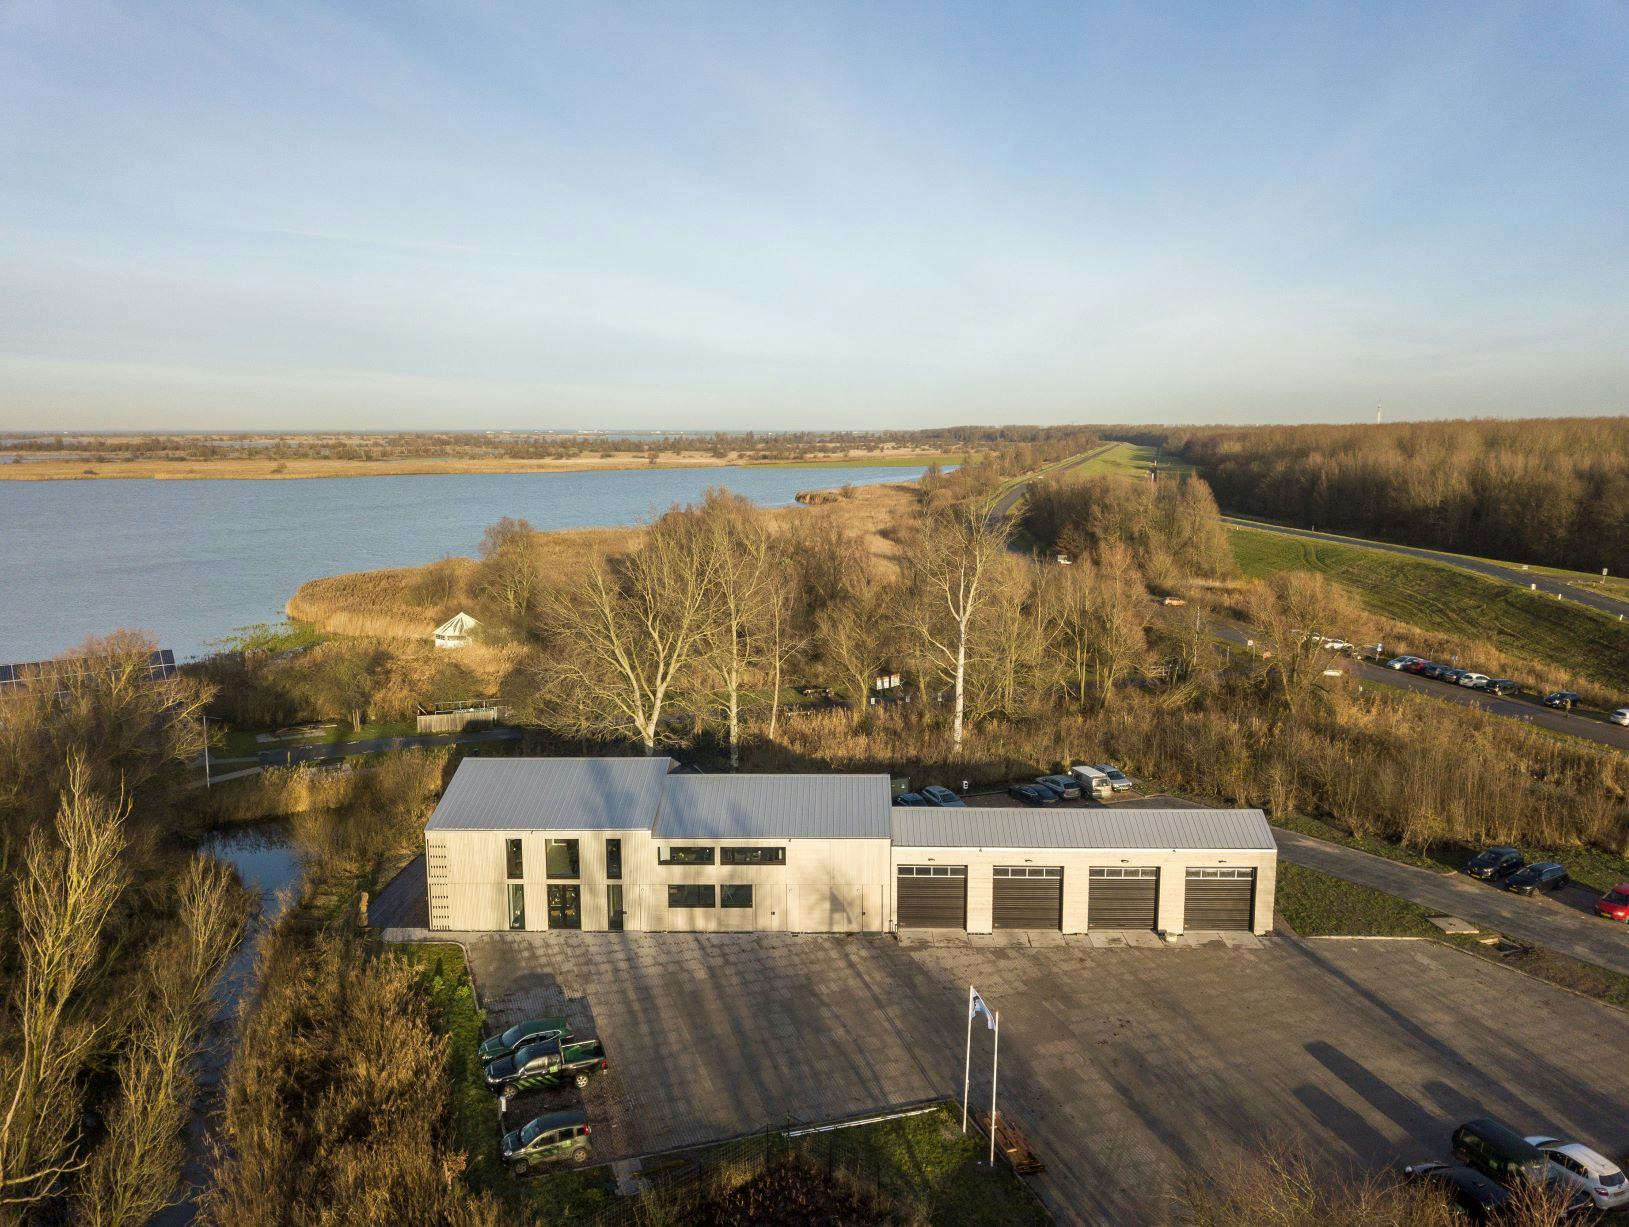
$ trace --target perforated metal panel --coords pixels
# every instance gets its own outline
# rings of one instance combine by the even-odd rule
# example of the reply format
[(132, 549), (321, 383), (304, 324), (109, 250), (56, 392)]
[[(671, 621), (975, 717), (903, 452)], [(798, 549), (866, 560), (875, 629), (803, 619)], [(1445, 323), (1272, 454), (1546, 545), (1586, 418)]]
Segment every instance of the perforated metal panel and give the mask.
[(1189, 868), (1186, 873), (1185, 890), (1184, 928), (1188, 930), (1253, 931), (1255, 870), (1251, 868)]
[(1089, 870), (1088, 929), (1151, 930), (1158, 928), (1158, 869), (1154, 867), (1094, 867)]
[(939, 928), (966, 929), (967, 870), (965, 866), (899, 866), (897, 876), (898, 928)]
[(1062, 929), (1062, 867), (1017, 866), (993, 868), (993, 901), (992, 921), (994, 929)]

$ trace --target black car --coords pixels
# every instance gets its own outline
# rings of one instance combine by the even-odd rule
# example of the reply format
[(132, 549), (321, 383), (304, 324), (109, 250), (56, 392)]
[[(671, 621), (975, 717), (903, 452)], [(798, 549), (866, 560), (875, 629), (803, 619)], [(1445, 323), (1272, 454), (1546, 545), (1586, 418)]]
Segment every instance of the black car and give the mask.
[(1509, 877), (1505, 883), (1506, 889), (1519, 894), (1533, 895), (1542, 890), (1559, 890), (1569, 882), (1570, 878), (1563, 866), (1554, 862), (1538, 862), (1526, 866)]
[(1465, 864), (1463, 871), (1472, 877), (1487, 881), (1494, 881), (1502, 879), (1522, 868), (1525, 860), (1517, 849), (1506, 846), (1495, 846), (1478, 853)]
[(1433, 1184), (1442, 1188), (1453, 1205), (1474, 1222), (1488, 1222), (1501, 1213), (1512, 1200), (1510, 1191), (1481, 1172), (1469, 1166), (1456, 1166), (1438, 1162), (1426, 1162), (1405, 1167), (1404, 1174), (1408, 1179)]
[(1440, 673), (1436, 675), (1436, 680), (1440, 680), (1450, 684), (1458, 684), (1461, 679), (1467, 675), (1468, 670), (1450, 667), (1442, 669)]
[(1039, 783), (1014, 785), (1008, 789), (1008, 795), (1027, 805), (1036, 806), (1055, 805), (1060, 797), (1050, 788)]
[(1420, 671), (1421, 676), (1434, 680), (1441, 680), (1446, 673), (1450, 671), (1450, 667), (1435, 663), (1428, 663)]
[(1520, 690), (1519, 686), (1515, 681), (1508, 679), (1492, 679), (1478, 685), (1477, 689), (1503, 697), (1509, 697), (1518, 695)]
[(965, 801), (950, 789), (937, 785), (929, 785), (922, 789), (920, 794), (927, 805), (938, 807), (965, 807)]
[(914, 792), (906, 792), (893, 799), (893, 805), (906, 807), (917, 806), (928, 806), (928, 802), (921, 794)]
[(1054, 774), (1038, 778), (1037, 783), (1051, 789), (1063, 799), (1078, 799), (1083, 795), (1079, 780), (1070, 775), (1062, 774)]
[(1543, 697), (1542, 702), (1545, 706), (1558, 709), (1570, 709), (1581, 704), (1581, 697), (1574, 692), (1560, 691), (1554, 691)]

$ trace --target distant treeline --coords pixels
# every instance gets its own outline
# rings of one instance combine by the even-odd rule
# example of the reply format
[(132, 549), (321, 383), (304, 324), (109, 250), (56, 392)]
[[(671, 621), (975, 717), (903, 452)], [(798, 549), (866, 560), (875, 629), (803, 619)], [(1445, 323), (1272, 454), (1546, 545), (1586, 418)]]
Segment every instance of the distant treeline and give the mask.
[(1169, 431), (1157, 442), (1201, 468), (1224, 509), (1408, 544), (1537, 564), (1621, 573), (1629, 568), (1629, 418), (1613, 418), (1274, 427)]

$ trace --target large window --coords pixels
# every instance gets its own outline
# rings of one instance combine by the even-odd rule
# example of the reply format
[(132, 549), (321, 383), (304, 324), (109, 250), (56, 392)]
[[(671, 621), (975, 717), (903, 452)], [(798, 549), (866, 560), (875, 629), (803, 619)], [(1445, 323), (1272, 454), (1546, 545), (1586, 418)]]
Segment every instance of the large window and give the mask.
[(713, 865), (715, 849), (711, 846), (672, 846), (659, 849), (659, 863), (665, 865)]
[(573, 839), (558, 840), (550, 839), (545, 841), (546, 873), (549, 878), (580, 878), (578, 841)]
[(725, 847), (720, 849), (721, 863), (727, 865), (785, 865), (786, 849), (782, 847)]
[(506, 840), (506, 877), (511, 880), (522, 879), (524, 875), (524, 866), (522, 844), (521, 838), (511, 838)]
[(620, 838), (611, 838), (606, 840), (605, 851), (606, 877), (610, 880), (620, 880), (622, 876), (622, 851)]
[(520, 930), (526, 928), (525, 913), (525, 886), (520, 884), (512, 884), (508, 887), (509, 909), (509, 929), (514, 930)]
[(721, 908), (753, 908), (753, 885), (730, 885), (721, 886)]
[(715, 904), (715, 886), (709, 885), (669, 885), (668, 890), (668, 907), (673, 908), (713, 908)]

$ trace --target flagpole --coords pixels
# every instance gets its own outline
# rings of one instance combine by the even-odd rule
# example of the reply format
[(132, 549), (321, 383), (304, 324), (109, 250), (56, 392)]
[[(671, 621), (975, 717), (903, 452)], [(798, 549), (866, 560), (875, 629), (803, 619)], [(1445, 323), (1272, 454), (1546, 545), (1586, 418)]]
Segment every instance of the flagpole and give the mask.
[(970, 1091), (970, 1050), (973, 1009), (974, 986), (970, 983), (967, 1011), (966, 1053), (964, 1061), (964, 1083), (962, 1133), (967, 1133), (969, 1089)]
[(999, 1032), (1000, 1010), (996, 1009), (994, 1021), (994, 1046), (992, 1062), (992, 1088), (990, 1120), (989, 1124), (990, 1144), (989, 1157), (990, 1167), (994, 1167), (995, 1138), (997, 1125), (996, 1118), (996, 1095), (999, 1052)]

